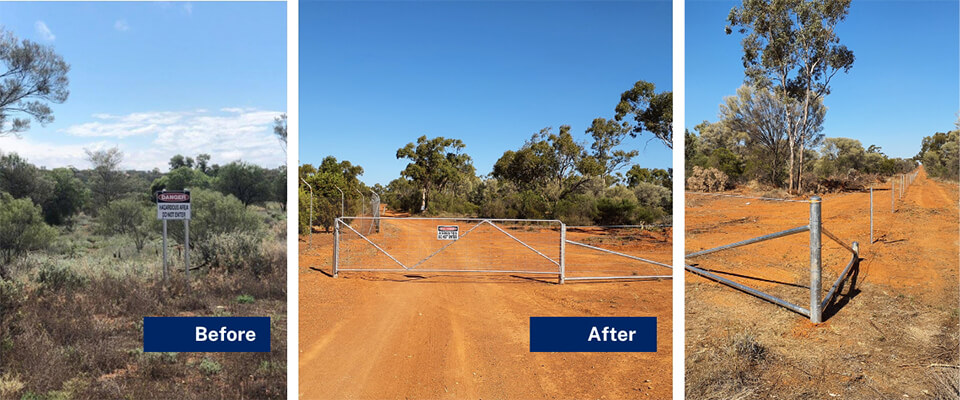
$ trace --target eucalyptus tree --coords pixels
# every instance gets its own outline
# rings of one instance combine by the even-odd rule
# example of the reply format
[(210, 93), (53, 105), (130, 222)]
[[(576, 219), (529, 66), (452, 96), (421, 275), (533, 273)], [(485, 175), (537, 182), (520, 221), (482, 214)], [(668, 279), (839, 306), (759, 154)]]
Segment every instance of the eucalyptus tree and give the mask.
[(785, 101), (797, 101), (799, 106), (790, 109), (787, 119), (787, 135), (790, 152), (790, 182), (788, 186), (790, 190), (799, 189), (802, 185), (803, 147), (812, 131), (808, 128), (811, 105), (831, 92), (830, 81), (841, 71), (845, 73), (852, 68), (855, 58), (853, 52), (841, 43), (836, 33), (836, 28), (847, 16), (851, 0), (744, 0), (741, 6), (734, 7), (728, 15), (726, 33), (730, 34), (735, 30), (744, 35), (742, 42), (743, 54), (742, 58), (747, 82), (757, 87), (769, 87)]
[(43, 125), (54, 121), (54, 116), (49, 104), (60, 104), (66, 101), (69, 95), (67, 74), (71, 68), (51, 46), (42, 45), (25, 39), (20, 40), (11, 32), (0, 27), (0, 98), (0, 137), (19, 134), (29, 129), (31, 119)]
[(461, 151), (466, 147), (462, 140), (439, 137), (429, 139), (425, 136), (420, 136), (415, 143), (409, 143), (404, 147), (397, 150), (396, 158), (411, 160), (400, 175), (412, 180), (421, 192), (421, 202), (420, 211), (426, 211), (429, 206), (429, 193), (434, 190), (441, 192), (450, 185), (457, 183), (475, 174), (475, 169), (469, 156)]
[(631, 136), (636, 137), (644, 131), (650, 132), (654, 137), (660, 140), (669, 148), (673, 149), (672, 128), (672, 103), (673, 99), (671, 91), (655, 93), (655, 84), (641, 80), (636, 82), (632, 88), (622, 93), (620, 101), (616, 107), (615, 120), (619, 122), (632, 115), (635, 124), (631, 126)]

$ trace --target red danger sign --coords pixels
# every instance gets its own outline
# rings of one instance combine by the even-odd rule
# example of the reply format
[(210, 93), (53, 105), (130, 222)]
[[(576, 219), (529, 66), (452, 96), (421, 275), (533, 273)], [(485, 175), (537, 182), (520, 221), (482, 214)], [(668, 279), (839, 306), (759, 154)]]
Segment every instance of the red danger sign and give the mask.
[(157, 198), (158, 202), (169, 203), (190, 203), (190, 194), (186, 192), (157, 192)]
[(458, 240), (459, 236), (459, 226), (453, 225), (441, 225), (437, 227), (437, 240)]
[(191, 220), (191, 210), (190, 193), (187, 191), (162, 191), (156, 192), (157, 206), (157, 215), (159, 220)]

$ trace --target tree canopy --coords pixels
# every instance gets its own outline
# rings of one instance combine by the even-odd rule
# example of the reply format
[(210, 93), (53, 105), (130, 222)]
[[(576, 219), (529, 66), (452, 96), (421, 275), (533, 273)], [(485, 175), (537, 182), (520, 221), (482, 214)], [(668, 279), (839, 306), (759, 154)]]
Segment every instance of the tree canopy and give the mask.
[(17, 135), (29, 129), (31, 118), (44, 126), (55, 119), (49, 103), (58, 104), (66, 101), (69, 95), (69, 80), (67, 76), (70, 67), (52, 47), (36, 43), (26, 39), (20, 40), (11, 32), (0, 27), (0, 63), (4, 67), (0, 72), (0, 136)]

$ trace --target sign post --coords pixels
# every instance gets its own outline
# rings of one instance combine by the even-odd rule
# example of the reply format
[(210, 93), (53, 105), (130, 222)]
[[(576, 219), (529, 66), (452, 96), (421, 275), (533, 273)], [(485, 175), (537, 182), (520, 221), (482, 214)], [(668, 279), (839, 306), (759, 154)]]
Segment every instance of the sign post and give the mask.
[[(167, 245), (167, 220), (184, 220), (184, 238), (185, 250), (184, 254), (185, 270), (186, 276), (189, 280), (189, 270), (190, 266), (189, 257), (189, 221), (191, 218), (191, 199), (189, 190), (171, 191), (164, 190), (154, 193), (157, 200), (158, 219), (163, 220), (163, 276), (165, 283), (168, 278)], [(187, 287), (189, 292), (189, 284)]]

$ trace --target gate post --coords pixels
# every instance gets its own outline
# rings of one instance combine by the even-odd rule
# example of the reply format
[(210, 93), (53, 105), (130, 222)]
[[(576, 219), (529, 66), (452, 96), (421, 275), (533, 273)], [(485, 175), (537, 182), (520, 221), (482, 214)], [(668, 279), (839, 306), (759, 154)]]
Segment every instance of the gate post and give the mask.
[(822, 323), (822, 318), (820, 306), (821, 296), (821, 209), (821, 197), (815, 196), (810, 199), (809, 233), (810, 231), (810, 303), (810, 321), (814, 323)]
[(339, 245), (340, 227), (341, 222), (340, 218), (336, 218), (335, 221), (334, 238), (333, 261), (333, 269), (332, 274), (334, 278), (338, 278), (339, 249)]
[(564, 222), (560, 222), (560, 245), (559, 268), (559, 284), (564, 284), (565, 278), (565, 258), (566, 226)]

